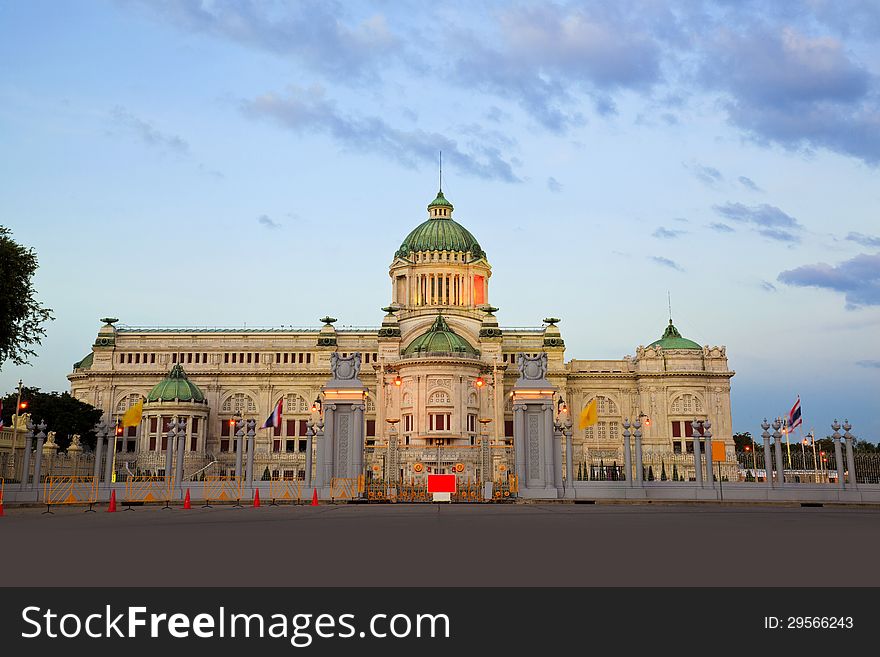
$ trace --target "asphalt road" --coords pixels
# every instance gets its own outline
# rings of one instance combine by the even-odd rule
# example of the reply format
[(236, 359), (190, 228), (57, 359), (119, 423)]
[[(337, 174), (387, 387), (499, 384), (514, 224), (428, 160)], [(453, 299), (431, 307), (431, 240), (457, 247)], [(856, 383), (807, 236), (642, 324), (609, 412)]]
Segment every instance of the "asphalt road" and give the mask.
[(337, 505), (163, 510), (155, 506), (108, 514), (103, 504), (96, 513), (84, 513), (82, 508), (57, 508), (54, 515), (42, 515), (40, 509), (8, 509), (0, 522), (0, 564), (3, 586), (630, 586), (880, 586), (880, 570), (875, 567), (880, 540), (880, 509), (693, 505), (547, 505)]

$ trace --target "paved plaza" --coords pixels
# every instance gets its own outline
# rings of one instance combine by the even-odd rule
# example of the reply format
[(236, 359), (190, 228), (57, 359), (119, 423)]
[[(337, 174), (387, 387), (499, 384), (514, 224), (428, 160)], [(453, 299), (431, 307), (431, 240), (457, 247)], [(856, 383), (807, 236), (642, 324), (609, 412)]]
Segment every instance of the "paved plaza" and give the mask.
[(4, 585), (207, 586), (508, 586), (633, 586), (879, 586), (880, 570), (872, 567), (880, 540), (880, 508), (628, 504), (426, 505), (342, 505), (172, 509), (145, 507), (109, 514), (103, 504), (92, 514), (79, 507), (56, 507), (53, 515), (43, 515), (39, 508), (7, 509), (0, 523)]

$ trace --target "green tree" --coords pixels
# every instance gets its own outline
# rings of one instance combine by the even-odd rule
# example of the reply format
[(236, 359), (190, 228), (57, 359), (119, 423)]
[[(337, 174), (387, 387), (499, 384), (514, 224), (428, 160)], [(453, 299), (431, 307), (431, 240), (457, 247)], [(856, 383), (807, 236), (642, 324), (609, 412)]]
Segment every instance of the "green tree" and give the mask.
[(751, 433), (747, 431), (733, 434), (733, 438), (735, 443), (735, 448), (737, 452), (741, 452), (745, 451), (745, 446), (752, 446), (752, 438)]
[[(61, 449), (66, 449), (74, 434), (80, 434), (82, 445), (94, 448), (96, 438), (93, 430), (94, 426), (102, 418), (102, 411), (73, 397), (69, 393), (43, 392), (38, 388), (22, 387), (22, 400), (28, 402), (27, 412), (31, 414), (31, 418), (35, 425), (41, 421), (46, 421), (48, 431), (56, 431), (56, 441)], [(5, 424), (11, 425), (11, 416), (16, 406), (17, 390), (3, 397), (3, 419)], [(19, 442), (23, 438), (19, 434)]]
[(0, 314), (0, 367), (8, 360), (17, 365), (28, 364), (30, 356), (37, 356), (31, 346), (40, 344), (46, 332), (41, 324), (53, 318), (51, 309), (43, 307), (35, 298), (35, 291), (32, 284), (32, 278), (38, 266), (37, 259), (33, 249), (20, 245), (10, 238), (11, 231), (4, 226), (0, 225)]

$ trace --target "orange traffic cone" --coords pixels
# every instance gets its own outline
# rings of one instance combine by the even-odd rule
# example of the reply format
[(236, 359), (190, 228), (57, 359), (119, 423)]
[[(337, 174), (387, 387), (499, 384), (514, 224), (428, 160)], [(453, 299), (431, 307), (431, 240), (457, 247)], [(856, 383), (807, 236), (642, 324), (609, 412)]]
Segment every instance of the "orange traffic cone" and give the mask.
[(313, 488), (313, 494), (312, 499), (311, 506), (317, 506), (319, 505), (318, 501), (318, 497), (316, 488)]
[(4, 515), (3, 500), (2, 496), (0, 496), (0, 517), (3, 517)]
[(188, 488), (186, 492), (184, 503), (183, 505), (183, 509), (191, 509), (190, 493), (190, 489)]
[(115, 490), (112, 490), (110, 498), (109, 505), (107, 512), (116, 512), (116, 495)]
[(259, 508), (260, 506), (260, 502), (259, 489), (255, 489), (253, 501), (253, 507), (255, 508)]

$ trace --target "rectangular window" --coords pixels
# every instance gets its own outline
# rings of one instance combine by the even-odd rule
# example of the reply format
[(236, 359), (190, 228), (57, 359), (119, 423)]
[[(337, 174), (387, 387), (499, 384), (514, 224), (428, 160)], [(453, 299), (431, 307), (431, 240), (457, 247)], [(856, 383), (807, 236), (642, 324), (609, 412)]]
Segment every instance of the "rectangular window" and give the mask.
[(249, 365), (252, 361), (252, 354), (249, 352), (248, 352), (246, 357), (246, 361)]
[(259, 363), (260, 362), (259, 358), (260, 354), (259, 353), (255, 353), (254, 356), (254, 361), (255, 363)]
[(168, 439), (167, 441), (167, 436), (163, 436), (161, 440), (161, 450), (163, 451), (167, 450), (167, 445)]
[(198, 443), (197, 436), (191, 436), (190, 439), (190, 451), (194, 451), (193, 452), (197, 451), (197, 441)]
[(119, 363), (121, 364), (125, 362), (125, 354), (119, 354)]
[(140, 363), (140, 353), (136, 353), (135, 356), (135, 363), (138, 364)]
[(281, 436), (282, 426), (280, 425), (273, 427), (273, 435), (276, 436)]
[(292, 436), (296, 435), (296, 420), (288, 419), (286, 422), (286, 436)]
[(199, 363), (200, 361), (200, 353), (196, 352), (195, 355), (195, 363)]
[(198, 431), (199, 423), (199, 418), (193, 418), (192, 421), (192, 425), (191, 430), (194, 434)]
[(297, 421), (299, 425), (298, 428), (299, 430), (297, 434), (299, 436), (307, 436), (307, 420), (301, 419)]
[(229, 450), (229, 446), (230, 442), (229, 439), (221, 439), (220, 444), (220, 451), (223, 452), (228, 452)]
[(177, 353), (173, 353), (172, 356), (172, 363), (177, 363)]
[(136, 441), (131, 441), (131, 440), (126, 442), (126, 451), (130, 453), (135, 451), (136, 447)]
[(474, 305), (481, 305), (486, 303), (484, 289), (484, 276), (475, 275), (473, 280), (474, 292)]
[(476, 414), (467, 414), (467, 431), (472, 432), (476, 432), (476, 422), (477, 418)]
[(149, 440), (149, 450), (151, 451), (155, 451), (157, 441), (155, 436), (151, 436)]
[(691, 424), (691, 422), (685, 421), (684, 420), (685, 436), (688, 437), (692, 437), (693, 435), (693, 428)]
[(301, 469), (297, 471), (297, 479), (301, 481), (305, 481), (305, 470)]
[(150, 431), (152, 432), (156, 432), (157, 430), (157, 418), (155, 417), (151, 417), (150, 420)]
[(411, 414), (403, 415), (403, 431), (407, 433), (413, 431), (413, 417)]
[(311, 353), (307, 353), (306, 356), (306, 364), (311, 363)]
[(231, 361), (234, 365), (237, 361), (237, 353), (233, 352), (232, 355), (232, 361)]
[(681, 454), (681, 441), (673, 441), (673, 453), (680, 454)]
[(308, 443), (307, 439), (300, 439), (298, 442), (299, 451), (302, 452), (306, 452), (308, 447)]
[(672, 436), (675, 438), (681, 438), (681, 424), (677, 421), (672, 421)]
[(514, 433), (513, 420), (504, 420), (504, 437), (513, 437)]
[(301, 365), (304, 361), (304, 355), (303, 353), (299, 353), (298, 356), (298, 361)]
[(230, 422), (224, 419), (221, 423), (221, 436), (230, 436)]
[(293, 440), (289, 439), (285, 441), (285, 451), (289, 453), (291, 453), (295, 451), (296, 444), (296, 440)]
[(288, 353), (284, 353), (284, 356), (283, 361), (286, 365), (288, 362), (289, 355)]
[(239, 353), (239, 363), (244, 363), (244, 353), (242, 352), (243, 353)]
[(153, 364), (155, 363), (155, 358), (156, 354), (155, 353), (151, 353), (150, 356), (150, 363)]
[(275, 356), (275, 363), (277, 364), (281, 362), (281, 356), (280, 352), (277, 352)]
[(273, 445), (272, 450), (275, 454), (281, 451), (281, 440), (273, 440)]
[(187, 364), (192, 363), (193, 357), (192, 351), (187, 354)]
[(208, 362), (207, 353), (202, 352), (202, 363), (206, 363)]
[(366, 435), (372, 437), (376, 436), (376, 420), (366, 420)]
[(127, 428), (126, 437), (134, 437), (136, 436), (137, 428), (136, 426), (130, 426), (128, 427)]

